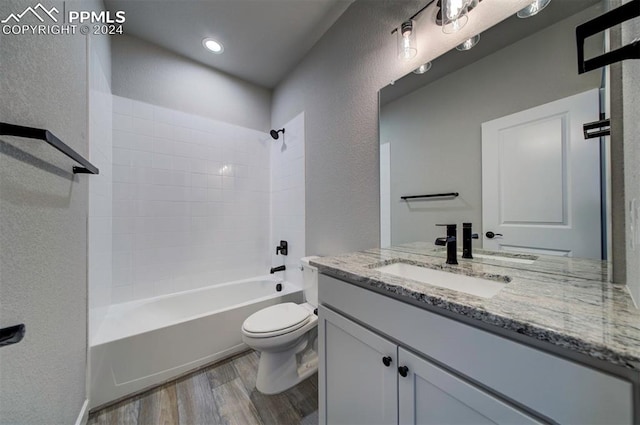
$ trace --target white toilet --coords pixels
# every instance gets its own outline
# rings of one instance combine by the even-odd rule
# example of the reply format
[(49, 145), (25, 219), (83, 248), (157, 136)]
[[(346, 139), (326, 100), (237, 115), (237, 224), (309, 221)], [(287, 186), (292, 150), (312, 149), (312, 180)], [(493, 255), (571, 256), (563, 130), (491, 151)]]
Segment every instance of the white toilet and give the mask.
[(318, 367), (317, 344), (317, 316), (315, 312), (317, 308), (317, 269), (309, 265), (309, 260), (316, 257), (305, 257), (301, 259), (303, 273), (303, 289), (306, 302), (302, 304), (284, 303), (265, 308), (249, 316), (242, 325), (242, 339), (250, 347), (260, 352), (260, 358), (256, 384), (256, 389), (265, 394), (277, 394), (294, 386), (316, 372)]

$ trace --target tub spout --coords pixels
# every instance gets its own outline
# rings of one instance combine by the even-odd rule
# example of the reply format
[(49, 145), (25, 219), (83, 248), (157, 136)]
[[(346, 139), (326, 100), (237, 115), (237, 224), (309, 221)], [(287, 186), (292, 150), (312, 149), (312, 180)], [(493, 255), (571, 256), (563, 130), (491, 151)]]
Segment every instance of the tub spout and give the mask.
[(284, 271), (286, 269), (285, 265), (283, 265), (281, 266), (275, 267), (270, 269), (270, 274), (274, 274), (276, 272)]

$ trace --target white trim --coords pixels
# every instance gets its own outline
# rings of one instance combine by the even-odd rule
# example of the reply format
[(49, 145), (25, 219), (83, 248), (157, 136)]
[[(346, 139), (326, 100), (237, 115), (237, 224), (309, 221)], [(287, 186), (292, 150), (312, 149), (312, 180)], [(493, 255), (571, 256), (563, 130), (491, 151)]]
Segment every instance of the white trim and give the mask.
[(80, 411), (78, 416), (75, 422), (75, 425), (86, 425), (88, 420), (88, 416), (89, 412), (88, 407), (89, 403), (89, 399), (85, 399), (85, 400)]

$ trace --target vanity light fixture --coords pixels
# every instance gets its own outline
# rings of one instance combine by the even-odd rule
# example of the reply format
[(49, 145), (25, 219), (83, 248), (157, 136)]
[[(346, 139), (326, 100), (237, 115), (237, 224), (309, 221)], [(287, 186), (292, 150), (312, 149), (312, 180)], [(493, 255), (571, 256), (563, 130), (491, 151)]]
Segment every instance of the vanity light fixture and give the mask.
[(417, 44), (415, 30), (415, 23), (414, 19), (430, 5), (436, 0), (429, 0), (423, 7), (401, 24), (401, 26), (392, 30), (391, 34), (396, 33), (397, 40), (398, 58), (408, 61), (415, 57), (417, 54)]
[(531, 4), (517, 12), (517, 16), (520, 18), (528, 18), (533, 16), (537, 14), (541, 11), (546, 7), (547, 7), (551, 0), (534, 0)]
[(409, 20), (402, 23), (400, 29), (397, 30), (397, 38), (398, 58), (408, 61), (417, 55), (417, 46), (416, 37), (414, 29), (415, 24), (413, 20)]
[(221, 54), (224, 50), (224, 49), (223, 45), (219, 42), (211, 38), (205, 38), (202, 42), (203, 46), (208, 50), (216, 54)]
[(419, 67), (412, 71), (415, 74), (423, 74), (430, 70), (432, 66), (432, 64), (431, 62), (427, 62), (427, 63), (420, 65)]
[(478, 34), (474, 36), (455, 47), (459, 51), (467, 51), (474, 47), (479, 41), (480, 38), (480, 34)]
[(468, 21), (468, 7), (470, 2), (467, 0), (441, 0), (442, 24), (442, 29), (444, 33), (455, 33), (464, 27)]

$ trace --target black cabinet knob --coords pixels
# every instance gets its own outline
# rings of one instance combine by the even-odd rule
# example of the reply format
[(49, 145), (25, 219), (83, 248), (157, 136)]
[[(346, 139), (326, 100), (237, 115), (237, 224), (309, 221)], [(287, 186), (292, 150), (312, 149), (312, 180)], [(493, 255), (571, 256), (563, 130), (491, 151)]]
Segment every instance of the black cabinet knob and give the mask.
[(390, 356), (386, 356), (382, 358), (382, 361), (385, 366), (388, 367), (390, 366), (392, 362), (392, 358)]
[(402, 366), (398, 367), (398, 369), (399, 374), (403, 377), (406, 377), (408, 374), (409, 370), (407, 366)]
[(492, 239), (497, 236), (503, 236), (502, 234), (491, 232), (493, 231), (489, 231), (485, 233), (485, 235), (488, 239)]

